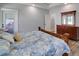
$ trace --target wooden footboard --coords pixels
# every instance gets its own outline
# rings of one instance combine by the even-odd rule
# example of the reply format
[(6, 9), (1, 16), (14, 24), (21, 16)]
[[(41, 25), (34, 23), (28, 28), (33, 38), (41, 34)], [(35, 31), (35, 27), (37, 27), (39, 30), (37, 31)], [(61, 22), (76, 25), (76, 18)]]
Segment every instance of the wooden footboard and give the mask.
[[(67, 43), (68, 43), (68, 39), (69, 41), (68, 36), (62, 35), (52, 32), (45, 30), (40, 27), (38, 27), (38, 30), (49, 34), (58, 38), (62, 39)], [(64, 53), (63, 56), (68, 56), (68, 53)]]

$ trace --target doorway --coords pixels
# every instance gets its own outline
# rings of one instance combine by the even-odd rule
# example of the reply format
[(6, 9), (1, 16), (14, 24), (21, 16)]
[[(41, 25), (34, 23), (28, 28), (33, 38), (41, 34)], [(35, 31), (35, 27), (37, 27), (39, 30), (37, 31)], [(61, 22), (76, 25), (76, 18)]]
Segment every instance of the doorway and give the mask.
[[(16, 10), (10, 9), (5, 9), (3, 10), (2, 11), (2, 27), (4, 30), (4, 31), (12, 34), (18, 31), (18, 20), (17, 22), (18, 18), (18, 15)], [(17, 28), (16, 29), (16, 27), (17, 27)]]

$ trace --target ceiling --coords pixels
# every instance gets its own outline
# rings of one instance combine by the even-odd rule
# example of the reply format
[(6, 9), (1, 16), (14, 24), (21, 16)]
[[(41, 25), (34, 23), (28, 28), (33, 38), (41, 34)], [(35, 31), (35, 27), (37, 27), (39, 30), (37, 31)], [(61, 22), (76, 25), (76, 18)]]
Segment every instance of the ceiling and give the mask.
[(48, 9), (55, 6), (64, 4), (62, 3), (23, 3), (23, 5), (34, 5), (36, 7), (45, 8), (43, 9)]
[(38, 8), (48, 9), (55, 6), (62, 5), (64, 3), (15, 3), (17, 4), (13, 3), (0, 3), (0, 6), (6, 6), (8, 4), (14, 4), (15, 6), (20, 4), (21, 5), (29, 5), (33, 6), (34, 4), (34, 7), (40, 7)]

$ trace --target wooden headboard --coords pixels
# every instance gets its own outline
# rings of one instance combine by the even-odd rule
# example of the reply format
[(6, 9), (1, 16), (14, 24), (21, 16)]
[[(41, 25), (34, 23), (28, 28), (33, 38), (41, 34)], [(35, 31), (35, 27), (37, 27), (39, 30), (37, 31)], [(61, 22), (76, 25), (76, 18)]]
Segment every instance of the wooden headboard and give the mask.
[(57, 37), (64, 40), (67, 44), (69, 39), (68, 36), (64, 35), (62, 35), (49, 31), (45, 30), (40, 27), (38, 27), (38, 30), (49, 34), (53, 36)]
[(62, 37), (60, 35), (53, 32), (48, 31), (43, 29), (39, 27), (38, 29), (40, 29), (38, 30), (49, 34), (60, 38)]

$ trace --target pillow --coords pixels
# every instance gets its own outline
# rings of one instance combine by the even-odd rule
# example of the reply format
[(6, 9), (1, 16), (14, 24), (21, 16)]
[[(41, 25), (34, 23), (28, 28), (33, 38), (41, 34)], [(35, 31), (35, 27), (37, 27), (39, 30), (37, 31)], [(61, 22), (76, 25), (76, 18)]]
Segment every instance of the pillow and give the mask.
[(10, 43), (6, 40), (0, 39), (0, 56), (9, 54), (10, 50)]
[(8, 33), (2, 35), (2, 39), (8, 40), (9, 42), (14, 43), (14, 39), (13, 38), (14, 36)]
[(0, 28), (0, 39), (2, 39), (2, 35), (4, 31), (2, 30), (4, 29)]
[(16, 34), (15, 32), (14, 38), (16, 42), (18, 42), (22, 40), (22, 36), (17, 32)]
[(0, 34), (2, 34), (4, 30), (1, 28), (0, 29)]
[(0, 34), (0, 39), (2, 39), (2, 34)]

